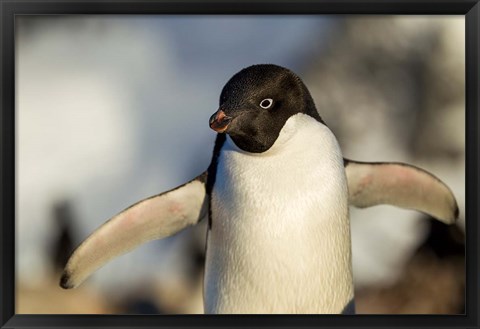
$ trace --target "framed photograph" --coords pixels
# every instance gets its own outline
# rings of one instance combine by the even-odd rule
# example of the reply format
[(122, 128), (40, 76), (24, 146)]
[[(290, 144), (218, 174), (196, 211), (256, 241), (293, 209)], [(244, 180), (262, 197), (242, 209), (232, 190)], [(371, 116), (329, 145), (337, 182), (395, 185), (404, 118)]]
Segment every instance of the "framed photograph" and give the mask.
[(34, 1), (1, 1), (1, 138), (0, 147), (1, 189), (0, 328), (53, 327), (296, 327), (478, 328), (478, 183), (479, 5), (477, 1), (382, 2), (223, 2)]

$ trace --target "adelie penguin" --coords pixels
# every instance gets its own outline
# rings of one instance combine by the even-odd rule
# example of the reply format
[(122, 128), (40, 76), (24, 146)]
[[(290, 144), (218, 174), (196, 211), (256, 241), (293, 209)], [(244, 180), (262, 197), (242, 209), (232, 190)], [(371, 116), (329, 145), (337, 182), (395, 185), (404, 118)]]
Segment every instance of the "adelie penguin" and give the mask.
[(148, 241), (167, 237), (208, 217), (207, 245), (204, 284), (204, 313), (300, 313), (317, 314), (352, 313), (354, 293), (352, 273), (349, 205), (360, 207), (388, 204), (424, 212), (446, 223), (453, 223), (458, 216), (458, 208), (451, 190), (436, 177), (421, 169), (402, 163), (365, 163), (344, 159), (335, 137), (318, 113), (310, 93), (299, 77), (289, 70), (275, 65), (254, 65), (240, 71), (227, 82), (220, 95), (220, 107), (209, 119), (210, 127), (217, 132), (212, 159), (208, 169), (189, 182), (172, 190), (144, 199), (121, 212), (101, 226), (74, 251), (65, 268), (60, 285), (65, 288), (77, 287), (94, 271), (116, 256), (123, 254)]

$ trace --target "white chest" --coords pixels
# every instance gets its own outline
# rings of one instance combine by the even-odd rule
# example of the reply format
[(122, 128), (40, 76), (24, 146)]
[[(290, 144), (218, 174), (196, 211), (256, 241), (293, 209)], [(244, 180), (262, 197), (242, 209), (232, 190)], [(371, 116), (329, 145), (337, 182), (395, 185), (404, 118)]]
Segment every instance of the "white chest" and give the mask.
[(351, 268), (350, 236), (348, 216), (347, 187), (342, 157), (335, 138), (327, 127), (304, 115), (296, 115), (288, 120), (272, 148), (261, 154), (242, 153), (228, 137), (219, 158), (216, 181), (212, 194), (212, 227), (208, 237), (207, 259), (205, 283), (205, 304), (207, 313), (339, 313), (353, 296)]

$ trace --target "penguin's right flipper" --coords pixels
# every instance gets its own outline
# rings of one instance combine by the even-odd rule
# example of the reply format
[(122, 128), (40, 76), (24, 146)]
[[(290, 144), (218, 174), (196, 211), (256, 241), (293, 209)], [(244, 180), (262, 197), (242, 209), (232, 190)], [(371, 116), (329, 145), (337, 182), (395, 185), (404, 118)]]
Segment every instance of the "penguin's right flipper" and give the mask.
[(360, 162), (344, 159), (349, 191), (349, 203), (354, 206), (362, 208), (383, 204), (387, 204), (420, 211), (430, 215), (447, 224), (453, 224), (458, 217), (459, 213), (458, 205), (452, 192), (445, 184), (436, 177), (424, 170), (404, 163), (376, 163)]
[(65, 267), (60, 283), (61, 287), (66, 289), (75, 287), (82, 283), (89, 275), (112, 259), (128, 252), (140, 245), (149, 241), (171, 236), (187, 226), (197, 224), (207, 213), (208, 202), (206, 196), (206, 186), (207, 173), (205, 172), (191, 181), (174, 189), (138, 202), (116, 215), (101, 226), (95, 231), (73, 252)]

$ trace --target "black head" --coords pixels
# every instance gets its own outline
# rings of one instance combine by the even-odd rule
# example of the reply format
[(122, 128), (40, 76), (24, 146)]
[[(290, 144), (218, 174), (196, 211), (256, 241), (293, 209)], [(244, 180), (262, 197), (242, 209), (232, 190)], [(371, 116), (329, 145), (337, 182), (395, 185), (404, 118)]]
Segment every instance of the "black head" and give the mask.
[(221, 93), (219, 110), (210, 117), (210, 127), (220, 133), (227, 133), (239, 148), (247, 152), (260, 153), (266, 151), (273, 145), (286, 121), (294, 114), (303, 113), (311, 116), (322, 122), (309, 92), (304, 84), (297, 75), (284, 67), (270, 65), (256, 65), (245, 68), (233, 76), (224, 87)]

